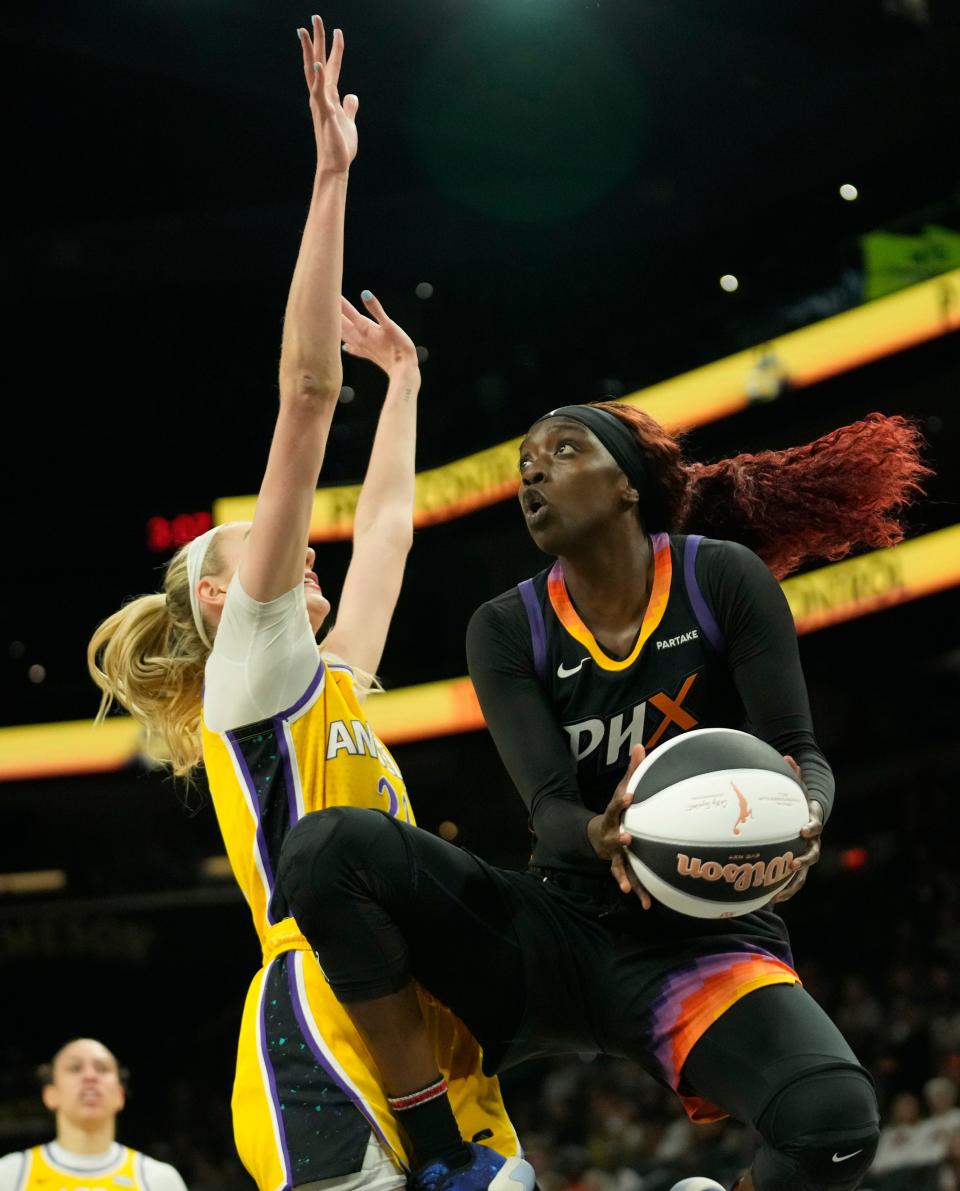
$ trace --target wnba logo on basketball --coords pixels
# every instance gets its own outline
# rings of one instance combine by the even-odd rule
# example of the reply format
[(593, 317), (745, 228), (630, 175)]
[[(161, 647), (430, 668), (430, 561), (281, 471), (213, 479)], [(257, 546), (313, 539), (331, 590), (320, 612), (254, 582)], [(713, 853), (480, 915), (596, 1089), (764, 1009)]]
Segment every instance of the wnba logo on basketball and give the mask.
[(789, 871), (794, 855), (792, 851), (788, 851), (767, 861), (758, 860), (754, 862), (721, 864), (713, 860), (704, 861), (696, 857), (692, 858), (682, 853), (677, 854), (677, 872), (678, 876), (714, 882), (722, 880), (733, 886), (736, 891), (743, 892), (750, 888), (768, 887), (783, 882)]

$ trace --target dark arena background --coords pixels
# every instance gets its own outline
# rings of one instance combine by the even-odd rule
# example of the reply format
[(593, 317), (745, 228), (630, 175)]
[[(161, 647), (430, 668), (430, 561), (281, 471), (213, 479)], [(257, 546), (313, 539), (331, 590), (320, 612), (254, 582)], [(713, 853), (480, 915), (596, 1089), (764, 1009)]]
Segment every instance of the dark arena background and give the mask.
[[(960, 695), (960, 8), (950, 0), (808, 0), (801, 4), (683, 0), (331, 0), (321, 16), (346, 34), (343, 89), (360, 95), (360, 147), (348, 195), (345, 293), (371, 287), (421, 348), (420, 524), (382, 670), (384, 734), (404, 772), (420, 824), (508, 867), (526, 863), (527, 822), (465, 685), (464, 628), (474, 607), (542, 567), (511, 494), (516, 449), (468, 458), (520, 436), (534, 417), (562, 403), (633, 396), (668, 424), (688, 427), (688, 452), (698, 460), (800, 443), (875, 410), (917, 418), (936, 474), (907, 519), (912, 544), (788, 580), (819, 740), (837, 775), (837, 803), (808, 886), (784, 907), (804, 983), (831, 1012), (877, 1081), (886, 1122), (896, 1118), (911, 1159), (870, 1174), (867, 1188), (948, 1191), (960, 1187), (960, 1110), (960, 886), (957, 867)], [(204, 783), (187, 791), (141, 760), (128, 721), (92, 728), (98, 697), (85, 672), (85, 644), (95, 624), (131, 595), (155, 589), (171, 552), (257, 490), (275, 417), (281, 318), (310, 190), (314, 152), (295, 29), (311, 15), (285, 0), (108, 0), (92, 5), (40, 3), (5, 10), (0, 45), (8, 94), (5, 124), (3, 582), (0, 597), (3, 726), (0, 730), (0, 1153), (50, 1138), (33, 1070), (69, 1037), (100, 1037), (133, 1072), (119, 1138), (179, 1167), (191, 1191), (253, 1188), (233, 1152), (229, 1102), (240, 1007), (260, 955), (247, 910), (229, 875)], [(503, 1088), (544, 1191), (662, 1191), (685, 1173), (730, 1180), (749, 1157), (753, 1138), (739, 1125), (691, 1127), (652, 1081), (628, 1064), (571, 1058), (511, 1070)], [(334, 593), (348, 563), (349, 487), (360, 480), (385, 384), (372, 365), (350, 360), (321, 480), (348, 490), (317, 506), (317, 572)]]

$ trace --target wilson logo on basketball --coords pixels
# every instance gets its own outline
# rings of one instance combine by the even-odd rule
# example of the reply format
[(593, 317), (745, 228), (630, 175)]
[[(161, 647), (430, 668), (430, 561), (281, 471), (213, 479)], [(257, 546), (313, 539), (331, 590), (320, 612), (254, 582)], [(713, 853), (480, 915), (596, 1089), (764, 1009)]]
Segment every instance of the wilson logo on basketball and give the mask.
[(716, 861), (706, 861), (680, 853), (677, 854), (677, 872), (679, 876), (714, 882), (722, 880), (733, 886), (738, 893), (752, 888), (768, 887), (782, 882), (789, 874), (789, 869), (794, 857), (793, 851), (789, 851), (768, 861), (758, 861), (750, 863), (730, 863), (723, 865)]
[(739, 809), (739, 816), (733, 828), (733, 835), (739, 835), (741, 826), (745, 825), (748, 819), (752, 817), (752, 812), (746, 798), (736, 785), (731, 782), (732, 787), (737, 797)]

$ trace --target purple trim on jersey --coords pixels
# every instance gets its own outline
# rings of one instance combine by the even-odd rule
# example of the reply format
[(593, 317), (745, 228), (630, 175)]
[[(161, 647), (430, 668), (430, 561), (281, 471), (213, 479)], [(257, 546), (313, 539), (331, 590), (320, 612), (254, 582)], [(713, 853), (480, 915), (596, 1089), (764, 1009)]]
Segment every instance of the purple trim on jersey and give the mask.
[(325, 669), (325, 665), (321, 658), (316, 672), (306, 690), (296, 703), (286, 710), (276, 714), (275, 719), (286, 719), (290, 718), (300, 711), (317, 690), (318, 684), (322, 681)]
[(257, 823), (255, 836), (257, 850), (259, 854), (267, 883), (266, 918), (269, 925), (274, 925), (277, 920), (273, 918), (270, 910), (275, 887), (275, 883), (262, 825), (259, 801), (256, 790), (256, 786), (240, 744), (237, 739), (236, 732), (231, 730), (225, 733), (242, 772), (249, 804)]
[(686, 539), (684, 550), (684, 581), (694, 614), (700, 626), (711, 645), (719, 653), (725, 653), (725, 638), (704, 598), (696, 578), (695, 568), (696, 558), (699, 546), (703, 539), (702, 535), (689, 535)]
[(44, 1143), (41, 1147), (47, 1162), (55, 1168), (66, 1170), (78, 1175), (99, 1175), (109, 1172), (112, 1168), (121, 1166), (127, 1148), (115, 1141), (110, 1145), (118, 1147), (119, 1153), (112, 1158), (105, 1161), (104, 1165), (95, 1167), (75, 1167), (56, 1158), (51, 1149), (49, 1143)]
[(366, 1120), (388, 1154), (394, 1153), (392, 1147), (382, 1132), (376, 1118), (349, 1084), (345, 1083), (343, 1079), (331, 1065), (321, 1049), (317, 1046), (307, 1019), (309, 1008), (302, 1003), (296, 977), (295, 968), (298, 952), (292, 951), (287, 953), (286, 968), (292, 1007), (302, 1035), (317, 1063), (346, 1095)]
[(266, 1037), (265, 999), (268, 993), (268, 984), (270, 971), (275, 961), (271, 962), (264, 971), (259, 1005), (261, 1053), (268, 1077), (271, 1098), (273, 1103), (278, 1132), (280, 1137), (286, 1187), (292, 1187), (292, 1166), (284, 1127), (282, 1110), (277, 1091), (276, 1080), (269, 1054)]
[(521, 582), (518, 587), (530, 626), (533, 655), (534, 669), (541, 681), (546, 679), (546, 632), (543, 613), (538, 600), (532, 578)]

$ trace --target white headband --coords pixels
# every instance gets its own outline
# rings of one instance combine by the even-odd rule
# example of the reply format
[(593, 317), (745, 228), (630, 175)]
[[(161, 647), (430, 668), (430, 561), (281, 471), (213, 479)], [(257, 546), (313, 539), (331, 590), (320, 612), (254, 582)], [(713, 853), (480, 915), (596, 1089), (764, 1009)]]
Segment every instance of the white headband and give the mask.
[(202, 572), (203, 563), (214, 537), (222, 526), (214, 526), (189, 543), (187, 550), (187, 566), (190, 603), (194, 621), (201, 640), (208, 649), (212, 647), (203, 618), (197, 588)]

